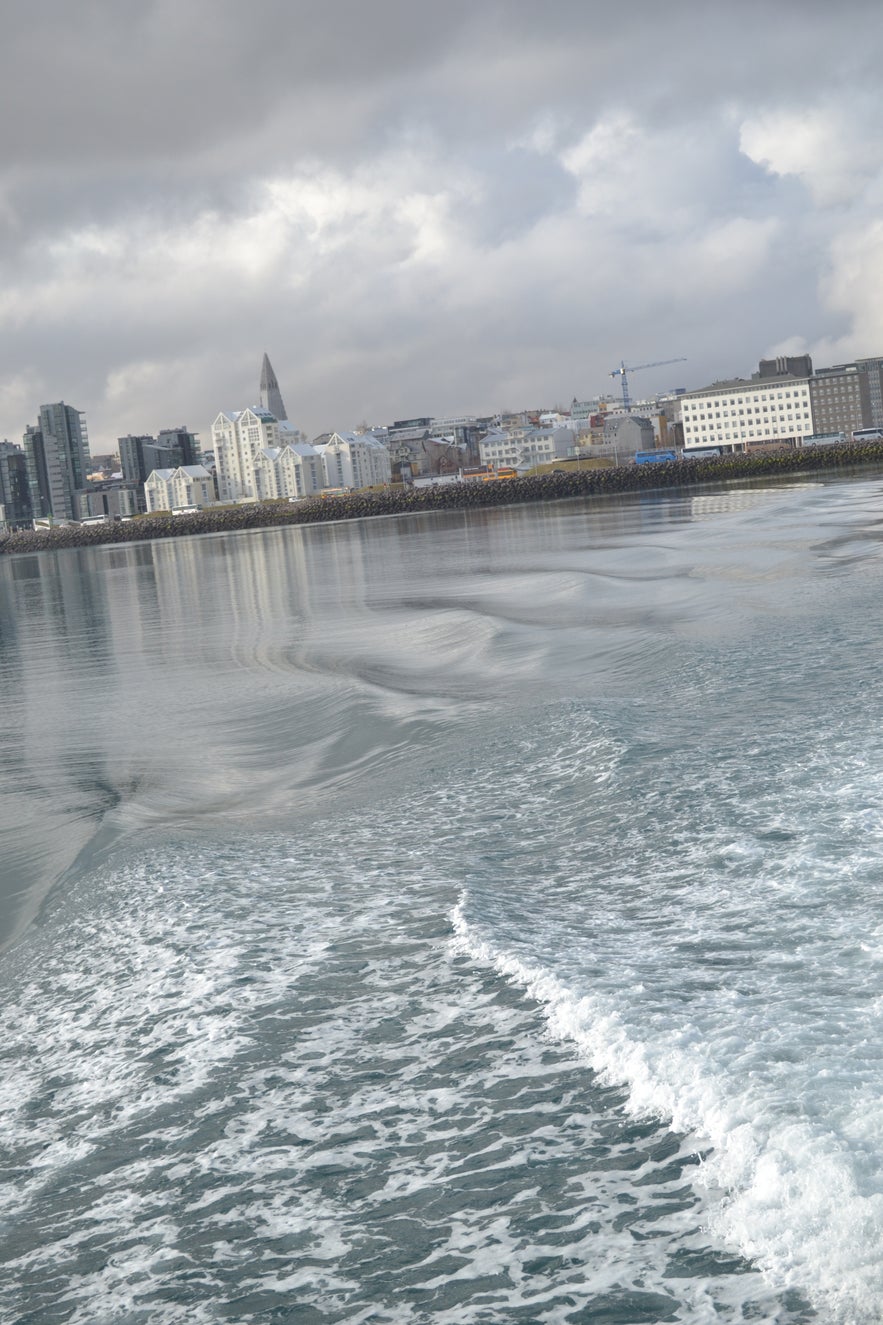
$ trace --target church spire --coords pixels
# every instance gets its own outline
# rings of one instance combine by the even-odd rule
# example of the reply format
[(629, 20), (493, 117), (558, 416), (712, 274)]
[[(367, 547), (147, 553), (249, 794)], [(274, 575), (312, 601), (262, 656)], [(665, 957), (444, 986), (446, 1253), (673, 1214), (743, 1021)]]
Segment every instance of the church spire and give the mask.
[(261, 407), (270, 413), (279, 421), (287, 420), (287, 415), (277, 379), (268, 356), (265, 352), (263, 359), (260, 383)]

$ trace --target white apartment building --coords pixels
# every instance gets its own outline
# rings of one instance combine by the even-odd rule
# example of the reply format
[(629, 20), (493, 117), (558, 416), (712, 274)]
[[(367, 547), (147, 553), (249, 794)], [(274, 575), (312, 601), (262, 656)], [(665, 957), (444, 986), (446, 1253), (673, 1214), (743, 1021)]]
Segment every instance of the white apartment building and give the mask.
[(387, 484), (391, 481), (391, 465), (390, 454), (385, 444), (370, 433), (334, 432), (328, 441), (315, 448), (321, 457), (324, 467), (326, 487), (358, 489)]
[(227, 502), (308, 496), (319, 492), (325, 485), (323, 465), (315, 449), (304, 442), (302, 434), (286, 420), (278, 420), (266, 410), (254, 407), (232, 413), (220, 412), (211, 427), (220, 502)]
[(497, 431), (490, 433), (479, 442), (479, 452), (482, 464), (495, 467), (506, 466), (529, 468), (566, 457), (575, 445), (574, 433), (570, 427), (552, 427), (548, 428), (519, 428), (507, 432)]
[(517, 465), (520, 454), (520, 445), (509, 432), (497, 429), (489, 432), (479, 442), (479, 454), (482, 465), (489, 465), (495, 467)]
[(278, 494), (290, 498), (301, 498), (316, 495), (326, 486), (324, 465), (321, 456), (316, 448), (304, 442), (292, 442), (280, 451), (275, 461), (275, 469)]
[(186, 507), (205, 507), (215, 503), (215, 492), (211, 474), (201, 465), (190, 466), (182, 466), (176, 469), (162, 469), (152, 471), (144, 485), (147, 512), (168, 511)]
[(261, 450), (253, 459), (254, 490), (255, 498), (260, 501), (285, 498), (294, 499), (316, 495), (326, 486), (323, 466), (320, 456), (315, 448), (305, 443), (293, 443), (283, 447), (268, 447)]
[(249, 408), (231, 413), (220, 412), (212, 425), (212, 440), (215, 459), (219, 500), (224, 503), (245, 499), (257, 499), (266, 494), (259, 491), (260, 482), (256, 477), (255, 468), (265, 470), (266, 464), (260, 453), (271, 448), (281, 449), (280, 424), (274, 416), (262, 409)]
[(728, 451), (745, 451), (754, 446), (778, 444), (802, 445), (803, 438), (814, 433), (810, 392), (810, 379), (785, 376), (723, 382), (678, 397), (684, 440), (684, 452), (718, 446)]

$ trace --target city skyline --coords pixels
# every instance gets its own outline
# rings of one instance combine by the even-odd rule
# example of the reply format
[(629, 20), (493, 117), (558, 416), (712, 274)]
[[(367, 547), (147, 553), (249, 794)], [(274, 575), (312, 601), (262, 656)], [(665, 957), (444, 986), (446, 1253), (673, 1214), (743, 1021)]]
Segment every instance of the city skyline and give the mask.
[[(749, 372), (757, 357), (808, 352), (819, 367), (878, 352), (883, 342), (883, 230), (877, 218), (883, 187), (883, 140), (875, 65), (883, 17), (856, 0), (835, 9), (789, 0), (772, 11), (758, 3), (609, 6), (557, 0), (542, 9), (516, 0), (430, 8), (383, 0), (373, 5), (263, 2), (114, 5), (98, 0), (75, 11), (51, 0), (9, 14), (3, 53), (3, 299), (0, 434), (18, 442), (41, 400), (75, 400), (88, 416), (93, 451), (110, 451), (118, 437), (184, 420), (205, 438), (217, 411), (259, 403), (254, 354), (266, 348), (283, 384), (288, 417), (307, 434), (425, 414), (484, 413), (616, 393), (615, 365), (685, 360), (645, 371), (633, 384), (637, 396)], [(39, 105), (29, 93), (35, 61), (43, 73)]]

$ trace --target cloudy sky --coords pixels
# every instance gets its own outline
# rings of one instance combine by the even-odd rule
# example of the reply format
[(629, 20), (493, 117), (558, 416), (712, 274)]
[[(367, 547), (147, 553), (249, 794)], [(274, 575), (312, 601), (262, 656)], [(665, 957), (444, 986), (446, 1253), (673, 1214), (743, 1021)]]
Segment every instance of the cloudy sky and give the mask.
[(730, 0), (544, 0), (4, 0), (0, 62), (1, 227), (0, 435), (17, 440), (42, 401), (63, 399), (86, 412), (93, 452), (113, 449), (117, 435), (185, 424), (207, 437), (214, 415), (255, 401), (262, 353), (270, 353), (293, 421), (308, 433), (415, 416), (552, 405), (619, 389), (609, 372), (618, 364), (684, 359), (634, 376), (635, 394), (750, 373), (762, 355), (809, 350), (818, 366), (883, 351), (883, 12), (878, 0)]

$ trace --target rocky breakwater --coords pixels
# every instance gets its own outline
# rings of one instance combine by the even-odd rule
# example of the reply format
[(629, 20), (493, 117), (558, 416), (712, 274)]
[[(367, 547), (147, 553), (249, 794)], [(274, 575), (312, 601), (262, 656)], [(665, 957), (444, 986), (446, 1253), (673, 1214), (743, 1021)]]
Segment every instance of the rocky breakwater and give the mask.
[(13, 531), (0, 536), (0, 553), (10, 554), (260, 528), (435, 511), (480, 508), (593, 496), (603, 497), (643, 491), (686, 488), (718, 482), (867, 467), (883, 468), (883, 442), (790, 450), (770, 455), (727, 455), (722, 457), (586, 470), (574, 469), (488, 482), (468, 482), (421, 488), (395, 488), (354, 492), (293, 502), (279, 501), (213, 508), (181, 515), (160, 514), (98, 525), (65, 525), (49, 529)]

